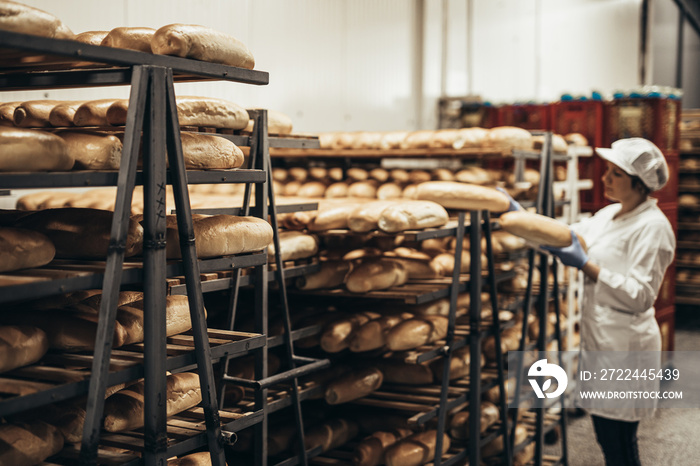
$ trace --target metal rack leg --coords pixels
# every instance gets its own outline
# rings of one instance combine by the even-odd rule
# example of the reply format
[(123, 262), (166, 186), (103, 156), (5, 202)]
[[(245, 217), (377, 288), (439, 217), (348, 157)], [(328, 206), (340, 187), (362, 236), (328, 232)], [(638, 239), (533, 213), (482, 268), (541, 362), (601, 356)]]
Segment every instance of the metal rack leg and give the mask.
[[(555, 273), (553, 277), (554, 280), (553, 285), (554, 295), (556, 298), (554, 303), (556, 319), (555, 337), (558, 343), (559, 365), (564, 368), (562, 339), (561, 330), (561, 314), (559, 295), (559, 286), (557, 270), (558, 269), (556, 259), (554, 259), (553, 269)], [(565, 394), (560, 397), (561, 405), (560, 424), (561, 428), (562, 444), (562, 463), (564, 466), (568, 466), (568, 450), (567, 427), (567, 413), (565, 400), (566, 394)], [(573, 282), (568, 285), (573, 287)], [(572, 338), (570, 334), (568, 338)]]
[(146, 105), (149, 77), (143, 66), (136, 66), (133, 71), (129, 104), (130, 110), (127, 115), (123, 154), (118, 179), (118, 187), (111, 229), (111, 238), (106, 260), (106, 265), (103, 283), (103, 293), (95, 341), (95, 349), (89, 386), (79, 463), (84, 466), (95, 464), (104, 407), (104, 396), (107, 384), (117, 308), (119, 288), (121, 280), (131, 203), (135, 181), (141, 134), (143, 123), (143, 112), (137, 111)]
[(208, 444), (213, 466), (225, 466), (222, 444), (223, 440), (217, 402), (214, 376), (201, 287), (199, 268), (195, 247), (195, 240), (187, 182), (187, 178), (182, 149), (173, 81), (172, 70), (168, 69), (166, 79), (167, 101), (167, 141), (170, 169), (173, 176), (173, 189), (177, 212), (177, 219), (190, 311), (202, 397), (202, 401), (207, 429)]
[[(470, 440), (475, 436), (479, 437), (481, 430), (481, 416), (479, 415), (481, 398), (481, 367), (480, 363), (481, 357), (481, 342), (479, 337), (480, 331), (482, 282), (481, 275), (481, 234), (482, 216), (480, 211), (471, 211), (470, 244), (471, 255), (470, 272), (470, 388), (469, 404), (470, 414), (469, 420)], [(469, 449), (469, 464), (476, 465), (481, 464), (480, 441), (470, 442)]]
[[(549, 296), (548, 275), (549, 268), (548, 257), (543, 254), (539, 254), (540, 258), (540, 291), (537, 303), (537, 307), (539, 322), (539, 332), (537, 345), (538, 359), (546, 358), (547, 322), (547, 316)], [(541, 466), (543, 461), (544, 447), (544, 429), (545, 407), (536, 410), (536, 426), (535, 439), (536, 443), (535, 462), (536, 466)]]

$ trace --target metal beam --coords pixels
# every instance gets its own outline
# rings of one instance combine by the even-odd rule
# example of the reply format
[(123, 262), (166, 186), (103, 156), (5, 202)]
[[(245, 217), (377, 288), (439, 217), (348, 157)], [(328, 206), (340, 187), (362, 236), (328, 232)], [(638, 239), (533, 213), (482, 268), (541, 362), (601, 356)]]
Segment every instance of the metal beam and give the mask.
[(690, 24), (695, 30), (698, 35), (700, 35), (700, 1), (696, 0), (674, 0), (680, 11)]

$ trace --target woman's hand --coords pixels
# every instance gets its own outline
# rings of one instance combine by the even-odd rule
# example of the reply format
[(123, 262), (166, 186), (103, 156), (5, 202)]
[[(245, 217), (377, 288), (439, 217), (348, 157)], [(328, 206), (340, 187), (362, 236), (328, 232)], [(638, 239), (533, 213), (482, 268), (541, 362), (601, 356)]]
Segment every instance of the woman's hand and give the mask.
[(525, 209), (516, 201), (509, 195), (507, 191), (500, 187), (496, 187), (496, 191), (497, 190), (505, 195), (508, 199), (510, 204), (508, 210), (505, 212), (509, 212), (523, 210)]
[(548, 251), (559, 258), (564, 265), (575, 267), (579, 269), (583, 269), (589, 259), (580, 242), (576, 234), (571, 230), (572, 242), (570, 246), (563, 248), (559, 248), (546, 246), (542, 246), (541, 248)]

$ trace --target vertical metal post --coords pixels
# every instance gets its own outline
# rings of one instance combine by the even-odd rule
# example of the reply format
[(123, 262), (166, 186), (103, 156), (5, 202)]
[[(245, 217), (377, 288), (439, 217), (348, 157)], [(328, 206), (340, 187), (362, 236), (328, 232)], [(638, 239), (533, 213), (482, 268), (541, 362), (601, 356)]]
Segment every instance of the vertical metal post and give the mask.
[(118, 179), (115, 207), (111, 228), (109, 249), (107, 254), (100, 311), (95, 340), (95, 348), (86, 406), (86, 411), (79, 463), (84, 466), (95, 464), (104, 407), (104, 398), (107, 382), (117, 308), (119, 288), (121, 281), (123, 262), (138, 158), (140, 147), (141, 130), (143, 126), (143, 113), (141, 109), (146, 105), (149, 77), (143, 66), (135, 66), (133, 70), (129, 103), (121, 162)]
[[(559, 356), (559, 366), (564, 367), (562, 338), (561, 331), (561, 313), (559, 297), (559, 286), (557, 270), (557, 262), (556, 259), (553, 265), (554, 272), (553, 292), (556, 297), (554, 303), (556, 319), (555, 337), (558, 342)], [(566, 393), (560, 397), (561, 406), (560, 422), (562, 438), (562, 465), (567, 466), (568, 464), (568, 450), (567, 427)], [(573, 282), (569, 282), (569, 286), (573, 287)], [(571, 338), (570, 334), (568, 337)]]
[(460, 283), (462, 260), (463, 242), (465, 234), (466, 213), (462, 211), (458, 215), (458, 223), (456, 233), (456, 241), (454, 265), (450, 290), (450, 304), (448, 320), (448, 328), (446, 338), (446, 343), (443, 349), (443, 355), (444, 359), (441, 383), (440, 402), (438, 414), (438, 421), (434, 462), (434, 466), (440, 466), (442, 460), (443, 438), (447, 415), (447, 405), (448, 399), (450, 367), (453, 349), (456, 314)]
[[(481, 277), (481, 232), (482, 218), (481, 211), (470, 211), (470, 249), (471, 253), (470, 274), (470, 310), (469, 314), (470, 322), (470, 387), (469, 406), (470, 414), (469, 418), (470, 440), (475, 438), (480, 439), (481, 425), (480, 407), (481, 397), (481, 342), (480, 335), (481, 301), (482, 282)], [(481, 464), (480, 440), (469, 443), (469, 464), (476, 465)]]
[(166, 280), (165, 267), (166, 261), (165, 248), (166, 214), (165, 198), (166, 194), (165, 132), (165, 68), (148, 66), (148, 71), (150, 75), (149, 98), (144, 112), (149, 116), (144, 123), (144, 140), (143, 161), (144, 183), (144, 248), (144, 371), (146, 375), (144, 383), (144, 459), (146, 464), (165, 465), (167, 448), (166, 377)]
[(208, 444), (213, 466), (225, 466), (221, 428), (211, 356), (211, 350), (208, 337), (200, 277), (199, 263), (197, 259), (191, 209), (187, 184), (187, 175), (183, 155), (173, 81), (172, 70), (168, 68), (166, 77), (167, 101), (167, 139), (168, 157), (173, 186), (181, 253), (185, 272), (187, 292), (195, 346), (195, 352), (202, 396), (202, 402), (207, 430)]

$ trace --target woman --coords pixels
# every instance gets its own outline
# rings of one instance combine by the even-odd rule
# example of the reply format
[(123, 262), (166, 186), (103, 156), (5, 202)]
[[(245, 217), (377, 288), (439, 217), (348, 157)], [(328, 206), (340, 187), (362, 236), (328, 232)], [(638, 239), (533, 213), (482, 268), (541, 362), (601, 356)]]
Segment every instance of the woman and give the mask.
[[(661, 339), (653, 306), (667, 268), (674, 258), (675, 238), (670, 223), (649, 194), (662, 188), (669, 179), (668, 167), (661, 151), (652, 142), (639, 138), (617, 140), (610, 149), (595, 149), (608, 164), (603, 179), (606, 198), (617, 202), (600, 210), (592, 217), (572, 227), (572, 245), (566, 248), (545, 248), (561, 259), (563, 264), (581, 269), (585, 275), (581, 319), (581, 351), (588, 351), (661, 351)], [(619, 409), (590, 409), (596, 436), (605, 456), (607, 465), (640, 465), (637, 443), (637, 429), (640, 419), (653, 415), (653, 409), (629, 408), (630, 404), (620, 403)], [(589, 250), (584, 251), (574, 232), (582, 236)]]

